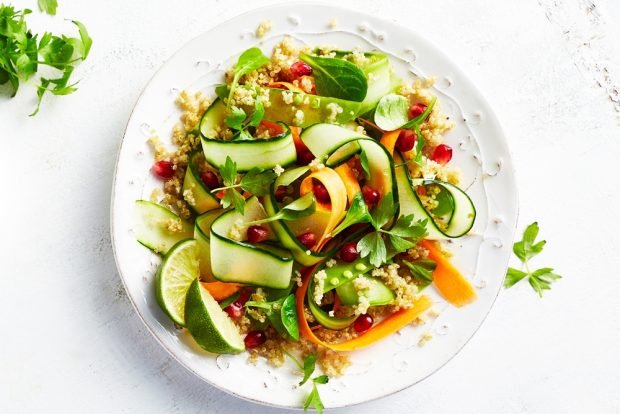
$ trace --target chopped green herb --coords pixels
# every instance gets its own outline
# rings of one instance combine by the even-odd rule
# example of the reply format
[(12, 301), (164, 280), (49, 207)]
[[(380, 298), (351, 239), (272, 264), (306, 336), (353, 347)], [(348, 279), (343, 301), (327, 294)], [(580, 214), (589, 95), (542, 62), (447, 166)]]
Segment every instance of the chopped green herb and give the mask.
[(524, 279), (527, 278), (530, 285), (538, 294), (541, 298), (544, 290), (550, 290), (552, 283), (561, 278), (560, 275), (553, 273), (554, 268), (541, 268), (534, 271), (530, 271), (529, 264), (529, 260), (541, 253), (547, 241), (542, 241), (536, 242), (539, 230), (538, 222), (534, 222), (527, 227), (523, 234), (523, 239), (513, 244), (513, 252), (520, 260), (525, 268), (525, 271), (509, 267), (506, 276), (504, 283), (504, 287), (509, 288)]

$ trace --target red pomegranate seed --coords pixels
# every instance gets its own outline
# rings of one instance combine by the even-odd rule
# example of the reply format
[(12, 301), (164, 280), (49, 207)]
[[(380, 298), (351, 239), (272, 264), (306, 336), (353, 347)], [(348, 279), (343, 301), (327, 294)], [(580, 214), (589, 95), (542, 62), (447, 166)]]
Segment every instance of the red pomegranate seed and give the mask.
[(329, 193), (325, 186), (319, 181), (317, 180), (313, 180), (313, 192), (317, 201), (324, 203), (328, 203), (331, 201)]
[(268, 236), (268, 231), (264, 226), (258, 225), (251, 225), (247, 231), (247, 238), (250, 243), (258, 243), (266, 240)]
[(243, 315), (244, 307), (243, 305), (236, 301), (226, 307), (224, 310), (231, 318), (236, 319), (240, 318)]
[(340, 252), (340, 257), (343, 261), (348, 262), (352, 262), (357, 259), (359, 255), (356, 247), (356, 243), (352, 242), (348, 242), (350, 243), (346, 243), (341, 247)]
[(302, 245), (309, 249), (309, 248), (313, 247), (316, 242), (316, 238), (315, 234), (311, 232), (300, 234), (297, 238)]
[(294, 78), (298, 78), (302, 76), (312, 75), (312, 67), (311, 67), (307, 64), (301, 61), (298, 61), (291, 65), (290, 70), (291, 74)]
[(216, 173), (215, 173), (211, 171), (206, 171), (201, 174), (201, 179), (206, 186), (211, 190), (220, 187), (220, 181)]
[(169, 161), (159, 161), (155, 162), (151, 170), (155, 175), (162, 179), (167, 180), (171, 179), (175, 173), (174, 164)]
[(297, 164), (302, 165), (307, 165), (315, 159), (314, 155), (308, 150), (305, 150), (297, 154)]
[(274, 194), (276, 200), (281, 202), (287, 195), (287, 187), (285, 186), (278, 186), (275, 191)]
[(431, 159), (436, 162), (440, 164), (446, 164), (451, 160), (452, 156), (452, 149), (450, 146), (443, 144), (439, 144), (435, 149), (432, 155)]
[(246, 348), (254, 348), (259, 346), (265, 343), (267, 339), (267, 337), (264, 331), (256, 330), (248, 332), (248, 333), (244, 339), (244, 341)]
[(403, 129), (399, 134), (399, 136), (396, 142), (396, 147), (399, 151), (404, 152), (412, 150), (415, 144), (416, 140), (416, 134), (413, 130)]
[(378, 203), (380, 199), (380, 195), (378, 191), (368, 186), (364, 186), (362, 189), (362, 193), (366, 204), (370, 205), (374, 205)]
[(363, 314), (365, 315), (360, 315), (355, 321), (353, 326), (356, 332), (361, 334), (365, 332), (371, 328), (374, 322), (373, 318), (369, 315), (367, 314)]
[(410, 119), (416, 118), (417, 117), (423, 113), (426, 109), (427, 105), (420, 103), (415, 103), (417, 104), (412, 104), (409, 109), (409, 113)]

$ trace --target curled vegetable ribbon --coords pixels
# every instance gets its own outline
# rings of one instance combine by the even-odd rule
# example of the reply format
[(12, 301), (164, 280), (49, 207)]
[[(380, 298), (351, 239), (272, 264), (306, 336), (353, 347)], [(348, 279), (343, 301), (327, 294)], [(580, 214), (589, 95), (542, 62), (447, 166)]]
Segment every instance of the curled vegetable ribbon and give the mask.
[(345, 216), (347, 203), (347, 190), (339, 174), (331, 168), (323, 167), (304, 178), (300, 186), (300, 195), (302, 196), (313, 191), (313, 180), (319, 181), (326, 189), (330, 197), (330, 203), (317, 202), (317, 212), (327, 211), (331, 214), (321, 234), (312, 250), (319, 251), (325, 244), (328, 240), (331, 232), (342, 220)]
[(339, 175), (345, 186), (349, 203), (351, 203), (357, 194), (361, 192), (361, 188), (353, 170), (347, 163), (344, 163), (339, 166), (335, 168), (336, 173)]
[(301, 335), (313, 343), (338, 351), (351, 351), (368, 346), (388, 336), (401, 329), (416, 319), (420, 315), (431, 307), (432, 301), (428, 297), (424, 295), (418, 298), (411, 308), (405, 309), (401, 309), (387, 317), (360, 336), (350, 340), (338, 343), (328, 343), (323, 341), (316, 336), (310, 327), (306, 319), (304, 309), (304, 300), (312, 277), (318, 266), (318, 265), (304, 269), (305, 273), (302, 285), (295, 293), (299, 326)]

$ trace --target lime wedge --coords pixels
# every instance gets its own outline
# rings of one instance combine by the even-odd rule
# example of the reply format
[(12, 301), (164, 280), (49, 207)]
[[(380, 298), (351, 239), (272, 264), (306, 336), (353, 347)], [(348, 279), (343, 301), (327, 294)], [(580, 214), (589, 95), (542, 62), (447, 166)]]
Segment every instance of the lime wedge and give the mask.
[(191, 285), (187, 293), (185, 309), (185, 325), (199, 345), (207, 351), (219, 354), (229, 354), (242, 352), (245, 348), (243, 339), (238, 328), (223, 310), (222, 310), (217, 302), (198, 280), (194, 280)]
[(199, 272), (198, 246), (196, 241), (192, 239), (182, 241), (173, 246), (166, 255), (158, 271), (156, 278), (156, 294), (157, 300), (164, 312), (177, 324), (181, 326), (185, 325), (184, 315), (185, 309), (185, 303), (187, 292), (192, 282), (198, 278)]

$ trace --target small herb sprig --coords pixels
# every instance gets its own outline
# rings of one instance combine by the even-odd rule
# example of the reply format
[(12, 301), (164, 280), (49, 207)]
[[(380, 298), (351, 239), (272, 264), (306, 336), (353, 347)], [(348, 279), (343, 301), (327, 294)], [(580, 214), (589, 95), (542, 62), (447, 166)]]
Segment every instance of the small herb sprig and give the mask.
[(426, 234), (425, 221), (420, 221), (414, 222), (413, 215), (402, 216), (398, 218), (393, 227), (388, 230), (383, 228), (395, 214), (396, 209), (391, 194), (384, 196), (377, 207), (370, 213), (371, 217), (370, 221), (376, 231), (369, 233), (359, 240), (357, 247), (361, 257), (369, 256), (369, 261), (373, 266), (378, 267), (387, 262), (388, 252), (388, 245), (394, 254), (403, 252), (415, 246), (416, 242), (422, 239)]
[[(327, 384), (330, 378), (326, 375), (321, 375), (311, 379), (312, 383), (312, 390), (306, 399), (304, 406), (304, 413), (311, 407), (315, 409), (318, 414), (322, 414), (324, 407), (318, 390), (317, 385), (322, 384)], [(316, 365), (316, 355), (312, 354), (305, 357), (302, 364), (301, 362), (287, 351), (283, 350), (286, 355), (292, 360), (303, 373), (303, 377), (299, 384), (300, 387), (307, 382), (315, 371)]]
[(262, 224), (278, 220), (292, 221), (313, 214), (316, 210), (316, 201), (313, 193), (308, 193), (303, 196), (281, 208), (279, 212), (264, 219), (256, 220), (245, 224), (250, 225)]
[(38, 0), (38, 4), (39, 10), (50, 15), (54, 15), (56, 14), (56, 10), (58, 6), (57, 0)]
[(553, 268), (546, 267), (531, 271), (529, 265), (529, 260), (541, 253), (546, 243), (546, 240), (535, 242), (539, 232), (538, 222), (534, 222), (525, 229), (522, 240), (514, 243), (513, 248), (514, 253), (522, 263), (525, 271), (509, 267), (506, 276), (504, 283), (504, 288), (510, 288), (522, 280), (527, 278), (530, 285), (538, 294), (541, 298), (544, 290), (550, 290), (552, 283), (561, 278), (560, 275), (553, 273)]
[(270, 170), (264, 171), (258, 168), (253, 168), (244, 175), (238, 183), (237, 180), (238, 176), (237, 165), (228, 155), (224, 165), (220, 170), (220, 172), (225, 186), (211, 190), (212, 194), (221, 191), (225, 191), (224, 197), (221, 199), (221, 203), (224, 208), (228, 208), (232, 205), (239, 214), (244, 214), (245, 203), (245, 199), (238, 190), (239, 189), (246, 191), (254, 195), (262, 196), (268, 194), (271, 183), (276, 179), (276, 173)]
[[(12, 89), (11, 97), (16, 95), (21, 82), (27, 81), (37, 73), (40, 65), (49, 66), (61, 72), (60, 76), (53, 78), (41, 78), (37, 90), (38, 103), (31, 116), (35, 115), (39, 110), (43, 96), (48, 92), (58, 96), (71, 94), (77, 90), (75, 86), (78, 82), (70, 82), (76, 63), (83, 61), (88, 57), (92, 44), (92, 40), (85, 26), (76, 20), (71, 22), (78, 27), (79, 37), (56, 36), (46, 31), (40, 38), (29, 30), (24, 17), (32, 12), (28, 9), (17, 11), (14, 7), (0, 4), (0, 85), (9, 83)], [(55, 14), (55, 1), (40, 1), (39, 6), (48, 13)]]

